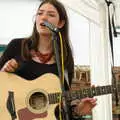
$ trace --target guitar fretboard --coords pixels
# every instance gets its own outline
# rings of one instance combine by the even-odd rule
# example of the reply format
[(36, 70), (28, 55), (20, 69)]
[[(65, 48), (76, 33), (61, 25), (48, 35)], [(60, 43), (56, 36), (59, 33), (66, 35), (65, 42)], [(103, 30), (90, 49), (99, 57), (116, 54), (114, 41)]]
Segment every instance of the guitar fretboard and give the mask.
[[(102, 95), (114, 93), (116, 91), (116, 87), (112, 86), (113, 85), (108, 85), (106, 86), (102, 86), (90, 88), (82, 89), (74, 91), (68, 92), (70, 91), (66, 91), (62, 96), (63, 98), (64, 96), (66, 100), (69, 101), (77, 99), (81, 99), (86, 97), (90, 97)], [(61, 93), (53, 93), (48, 95), (49, 99), (49, 103), (52, 104), (58, 103), (60, 99), (59, 96), (60, 98)], [(117, 87), (118, 89), (119, 87), (120, 86)], [(119, 89), (117, 90), (120, 91)]]

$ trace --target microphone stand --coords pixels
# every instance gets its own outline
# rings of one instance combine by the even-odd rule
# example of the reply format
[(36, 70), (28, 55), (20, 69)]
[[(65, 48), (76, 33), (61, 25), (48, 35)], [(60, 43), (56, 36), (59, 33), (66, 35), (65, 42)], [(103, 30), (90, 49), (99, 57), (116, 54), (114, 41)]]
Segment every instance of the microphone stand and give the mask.
[(52, 43), (54, 50), (55, 57), (57, 65), (59, 77), (60, 79), (61, 88), (62, 92), (62, 98), (63, 101), (64, 100), (64, 104), (63, 103), (64, 110), (65, 116), (64, 114), (65, 120), (70, 120), (69, 117), (68, 109), (67, 105), (67, 101), (66, 101), (65, 97), (64, 97), (64, 99), (63, 98), (63, 96), (65, 96), (65, 95), (63, 95), (64, 94), (65, 94), (65, 90), (64, 86), (62, 82), (62, 74), (63, 76), (62, 71), (61, 64), (59, 51), (58, 47), (59, 49), (58, 42), (58, 36), (57, 38), (58, 34), (57, 32), (53, 32), (52, 30)]
[[(107, 4), (108, 14), (108, 18), (109, 32), (109, 36), (111, 48), (112, 56), (113, 62), (113, 66), (111, 67), (114, 67), (114, 57), (113, 48), (113, 44), (112, 31), (110, 17), (110, 9), (109, 8), (111, 4), (114, 4), (110, 1), (105, 0), (106, 4)], [(118, 85), (116, 83), (116, 79), (114, 71), (113, 73), (113, 68), (111, 71), (112, 71), (112, 84), (115, 85), (116, 89), (115, 90), (115, 94), (116, 106), (118, 106), (119, 100), (118, 93), (118, 89), (116, 85)], [(117, 34), (116, 32), (115, 34)]]

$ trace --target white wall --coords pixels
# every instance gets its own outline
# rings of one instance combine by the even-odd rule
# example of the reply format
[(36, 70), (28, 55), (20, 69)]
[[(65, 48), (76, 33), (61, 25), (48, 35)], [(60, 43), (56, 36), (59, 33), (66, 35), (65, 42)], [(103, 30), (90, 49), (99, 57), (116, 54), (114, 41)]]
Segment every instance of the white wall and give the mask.
[(89, 56), (90, 58), (89, 53), (89, 33), (90, 35), (89, 30), (89, 21), (84, 17), (74, 11), (73, 11), (70, 9), (68, 9), (70, 24), (70, 38), (73, 46), (73, 50), (74, 56), (75, 64), (82, 65), (90, 65)]
[(18, 37), (22, 37), (26, 36), (30, 34), (32, 30), (33, 21), (32, 20), (35, 13), (36, 9), (38, 5), (38, 4), (37, 0), (36, 2), (32, 1), (16, 1), (18, 0), (14, 1), (14, 0), (12, 1), (6, 0), (4, 1), (0, 1), (0, 44), (6, 44), (12, 39)]

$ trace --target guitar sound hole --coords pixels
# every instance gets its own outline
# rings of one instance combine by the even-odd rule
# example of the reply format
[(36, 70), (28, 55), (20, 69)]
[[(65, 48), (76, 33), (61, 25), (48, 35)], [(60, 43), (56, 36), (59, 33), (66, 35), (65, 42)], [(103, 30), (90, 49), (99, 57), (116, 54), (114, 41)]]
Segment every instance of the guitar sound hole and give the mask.
[(33, 108), (31, 109), (40, 110), (46, 107), (47, 102), (47, 98), (46, 97), (43, 93), (39, 92), (36, 92), (32, 94), (29, 99), (29, 105)]

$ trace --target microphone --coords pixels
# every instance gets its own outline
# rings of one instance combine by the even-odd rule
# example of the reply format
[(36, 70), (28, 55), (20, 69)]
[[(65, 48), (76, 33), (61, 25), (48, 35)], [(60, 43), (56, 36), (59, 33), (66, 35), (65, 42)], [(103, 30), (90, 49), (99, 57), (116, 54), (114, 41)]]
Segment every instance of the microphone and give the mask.
[(44, 21), (43, 25), (49, 28), (51, 31), (56, 33), (59, 32), (59, 29), (52, 24), (47, 21)]

